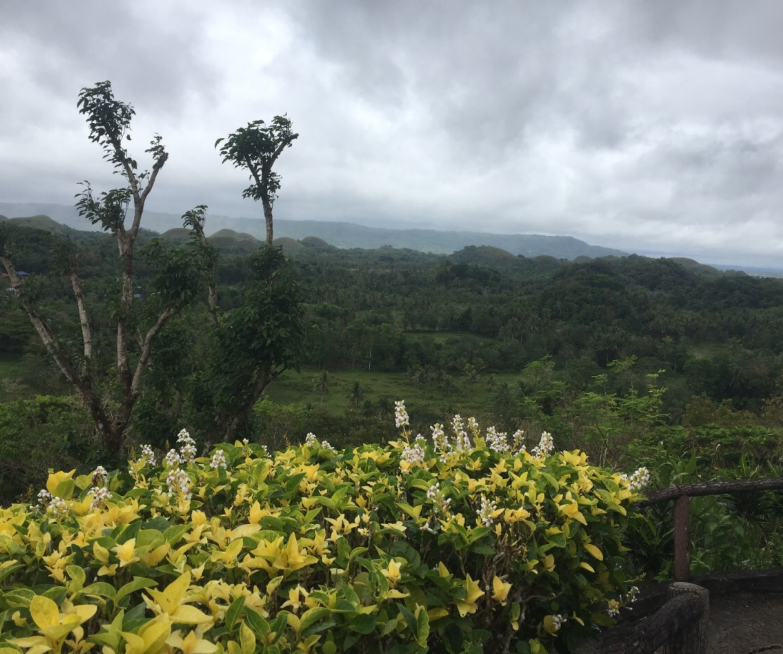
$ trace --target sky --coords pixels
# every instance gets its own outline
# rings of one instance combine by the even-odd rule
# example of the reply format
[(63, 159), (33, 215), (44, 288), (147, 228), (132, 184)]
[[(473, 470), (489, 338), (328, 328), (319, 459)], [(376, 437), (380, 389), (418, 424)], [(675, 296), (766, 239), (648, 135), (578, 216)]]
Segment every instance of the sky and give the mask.
[(783, 266), (783, 2), (776, 0), (625, 0), (368, 2), (363, 0), (205, 1), (5, 0), (0, 17), (0, 201), (72, 204), (78, 181), (89, 180), (98, 192), (119, 184), (75, 107), (79, 89), (110, 79), (116, 98), (135, 107), (131, 151), (143, 166), (145, 145), (158, 132), (171, 155), (146, 205), (149, 210), (180, 214), (201, 203), (215, 215), (262, 218), (261, 207), (241, 197), (247, 174), (222, 163), (213, 143), (251, 121), (286, 113), (300, 137), (275, 164), (283, 183), (274, 211), (277, 219), (339, 220), (373, 226), (566, 235), (632, 252), (691, 256), (705, 262)]

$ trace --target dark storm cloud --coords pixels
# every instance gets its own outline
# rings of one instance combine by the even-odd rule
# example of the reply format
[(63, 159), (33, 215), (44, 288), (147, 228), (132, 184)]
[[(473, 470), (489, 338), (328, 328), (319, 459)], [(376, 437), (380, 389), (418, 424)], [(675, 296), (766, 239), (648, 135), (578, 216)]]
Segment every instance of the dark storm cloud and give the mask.
[(203, 201), (217, 214), (258, 215), (257, 208), (239, 198), (245, 182), (242, 172), (221, 167), (212, 146), (216, 138), (253, 119), (287, 111), (302, 137), (279, 163), (285, 181), (275, 214), (281, 218), (324, 219), (573, 235), (592, 242), (634, 250), (696, 252), (708, 257), (773, 258), (783, 253), (783, 38), (783, 3), (706, 0), (511, 2), (476, 3), (464, 1), (372, 3), (362, 1), (253, 3), (245, 0), (217, 5), (204, 2), (6, 3), (0, 23), (0, 78), (11, 100), (0, 101), (0, 199), (68, 202), (75, 180), (85, 177), (111, 182), (74, 107), (79, 87), (111, 78), (118, 97), (132, 101), (138, 112), (134, 132), (140, 143), (159, 130), (173, 153), (154, 199), (156, 210), (180, 212)]
[[(0, 36), (31, 82), (57, 102), (64, 98), (75, 105), (75, 90), (110, 77), (116, 86), (130, 91), (135, 102), (160, 110), (178, 112), (194, 93), (201, 93), (214, 85), (215, 71), (199, 56), (198, 39), (193, 37), (203, 30), (205, 17), (198, 14), (167, 11), (165, 3), (158, 4), (153, 12), (137, 3), (110, 3), (95, 0), (72, 3), (52, 2), (18, 2), (4, 7)], [(160, 22), (161, 14), (168, 15), (169, 21)]]

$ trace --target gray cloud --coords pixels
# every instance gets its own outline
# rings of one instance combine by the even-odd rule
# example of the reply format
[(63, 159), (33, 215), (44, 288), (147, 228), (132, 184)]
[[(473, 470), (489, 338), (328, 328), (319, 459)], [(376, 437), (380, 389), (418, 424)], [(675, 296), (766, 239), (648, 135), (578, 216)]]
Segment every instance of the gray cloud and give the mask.
[(595, 243), (639, 251), (691, 253), (706, 259), (773, 263), (783, 249), (783, 73), (783, 41), (779, 37), (783, 5), (761, 0), (662, 0), (646, 3), (590, 0), (555, 3), (504, 0), (481, 4), (464, 1), (372, 3), (358, 1), (253, 3), (248, 0), (223, 5), (175, 0), (165, 3), (43, 2), (7, 4), (0, 30), (0, 82), (6, 91), (0, 103), (0, 200), (69, 202), (79, 178), (103, 185), (114, 183), (74, 106), (80, 87), (111, 78), (118, 98), (132, 102), (138, 111), (133, 144), (140, 149), (154, 132), (161, 132), (172, 154), (149, 209), (179, 212), (204, 201), (216, 215), (260, 215), (259, 209), (240, 197), (246, 182), (241, 172), (221, 166), (212, 146), (215, 139), (256, 118), (287, 112), (302, 136), (278, 163), (285, 180), (275, 214), (280, 218), (345, 220), (382, 225), (410, 223), (427, 226), (573, 235)]

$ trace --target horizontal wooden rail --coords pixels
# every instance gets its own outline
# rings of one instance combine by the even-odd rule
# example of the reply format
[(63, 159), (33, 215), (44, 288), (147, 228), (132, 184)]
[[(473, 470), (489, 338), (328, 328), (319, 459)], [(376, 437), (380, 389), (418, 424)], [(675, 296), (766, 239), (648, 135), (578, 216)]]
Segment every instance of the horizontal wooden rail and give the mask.
[(776, 478), (760, 478), (739, 480), (701, 482), (678, 485), (655, 491), (650, 492), (645, 499), (639, 502), (638, 506), (648, 506), (668, 501), (674, 500), (674, 578), (678, 581), (688, 581), (690, 577), (689, 528), (689, 497), (764, 491), (783, 489), (783, 477)]
[(647, 506), (662, 502), (673, 500), (683, 496), (693, 497), (702, 496), (783, 489), (783, 476), (774, 478), (760, 478), (740, 480), (718, 481), (700, 482), (677, 485), (648, 493), (645, 500), (639, 501), (638, 506)]

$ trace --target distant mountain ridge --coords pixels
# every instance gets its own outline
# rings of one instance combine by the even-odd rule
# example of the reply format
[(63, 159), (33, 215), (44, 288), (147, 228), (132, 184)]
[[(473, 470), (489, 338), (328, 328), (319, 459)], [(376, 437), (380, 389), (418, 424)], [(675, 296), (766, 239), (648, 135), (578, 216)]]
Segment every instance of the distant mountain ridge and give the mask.
[[(275, 220), (275, 236), (298, 240), (310, 236), (317, 237), (336, 247), (374, 249), (384, 246), (390, 246), (440, 254), (449, 254), (460, 250), (467, 246), (488, 246), (503, 249), (512, 254), (530, 257), (545, 255), (572, 260), (579, 256), (595, 258), (606, 256), (625, 256), (629, 253), (616, 249), (591, 245), (573, 237), (513, 234), (501, 234), (461, 231), (443, 231), (431, 229), (395, 229), (366, 226), (344, 222)], [(84, 231), (92, 231), (96, 228), (79, 215), (74, 207), (54, 204), (0, 202), (0, 214), (10, 218), (26, 216), (45, 215), (66, 226)], [(236, 218), (207, 215), (207, 233), (216, 235), (222, 230), (233, 230), (261, 240), (265, 239), (265, 225), (262, 219)], [(143, 227), (161, 233), (182, 227), (181, 218), (174, 214), (145, 211)]]

